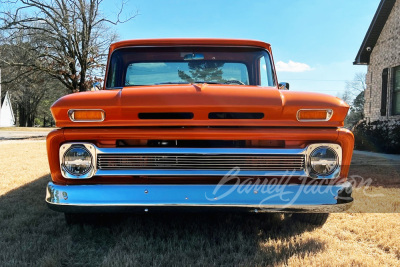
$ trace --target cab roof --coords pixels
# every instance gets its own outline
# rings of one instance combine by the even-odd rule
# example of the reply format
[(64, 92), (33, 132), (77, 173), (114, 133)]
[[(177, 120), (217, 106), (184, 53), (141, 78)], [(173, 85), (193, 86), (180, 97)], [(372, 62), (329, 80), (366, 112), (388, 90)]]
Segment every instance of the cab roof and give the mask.
[(255, 40), (235, 39), (206, 38), (170, 38), (166, 39), (143, 39), (127, 40), (118, 42), (111, 44), (110, 49), (110, 53), (114, 50), (122, 47), (143, 46), (150, 46), (154, 47), (161, 46), (231, 46), (236, 47), (234, 46), (258, 47), (266, 49), (270, 52), (270, 44), (263, 42)]

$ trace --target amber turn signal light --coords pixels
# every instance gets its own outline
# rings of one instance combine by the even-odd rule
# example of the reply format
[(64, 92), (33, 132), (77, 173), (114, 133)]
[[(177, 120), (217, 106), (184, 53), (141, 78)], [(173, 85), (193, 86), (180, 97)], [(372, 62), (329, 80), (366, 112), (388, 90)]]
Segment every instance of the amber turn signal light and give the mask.
[(299, 109), (297, 113), (297, 120), (300, 121), (329, 121), (331, 118), (333, 114), (333, 110), (329, 109)]
[(81, 109), (83, 110), (69, 110), (68, 113), (70, 119), (74, 122), (99, 122), (104, 121), (105, 117), (105, 112), (102, 110), (94, 110), (86, 109), (88, 110)]

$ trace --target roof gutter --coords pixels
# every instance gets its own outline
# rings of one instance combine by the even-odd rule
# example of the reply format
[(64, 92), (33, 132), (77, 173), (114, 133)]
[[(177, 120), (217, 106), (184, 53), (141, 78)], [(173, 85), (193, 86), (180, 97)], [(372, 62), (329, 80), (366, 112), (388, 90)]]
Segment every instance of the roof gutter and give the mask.
[(356, 65), (368, 65), (370, 61), (370, 56), (373, 49), (389, 16), (396, 1), (397, 0), (381, 0), (376, 12), (371, 23), (367, 32), (353, 64)]

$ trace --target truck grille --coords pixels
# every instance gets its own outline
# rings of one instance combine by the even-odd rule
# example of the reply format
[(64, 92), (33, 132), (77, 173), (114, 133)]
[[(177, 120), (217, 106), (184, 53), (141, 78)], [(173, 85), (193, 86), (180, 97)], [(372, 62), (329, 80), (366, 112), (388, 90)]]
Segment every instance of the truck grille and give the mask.
[[(238, 177), (310, 177), (310, 169), (309, 154), (318, 147), (329, 147), (334, 149), (338, 156), (338, 166), (340, 166), (342, 151), (339, 145), (327, 143), (313, 144), (300, 148), (224, 147), (156, 147), (142, 146), (108, 147), (98, 147), (89, 143), (70, 143), (60, 146), (60, 168), (65, 169), (64, 164), (65, 153), (71, 146), (85, 146), (92, 156), (92, 164), (93, 176), (110, 177), (138, 178), (142, 177), (149, 178), (155, 177), (157, 179), (166, 177), (171, 178), (184, 179), (207, 177), (233, 178)], [(338, 167), (335, 175), (321, 177), (325, 179), (337, 178), (341, 168)], [(63, 176), (70, 179), (85, 178), (77, 176), (69, 177)], [(160, 140), (162, 146), (164, 141)]]
[(154, 169), (175, 170), (179, 169), (186, 170), (230, 170), (237, 167), (243, 170), (279, 171), (292, 170), (303, 170), (305, 163), (304, 155), (300, 154), (259, 155), (239, 154), (230, 155), (226, 154), (213, 155), (201, 154), (149, 154), (145, 155), (141, 154), (97, 154), (97, 170), (121, 170)]

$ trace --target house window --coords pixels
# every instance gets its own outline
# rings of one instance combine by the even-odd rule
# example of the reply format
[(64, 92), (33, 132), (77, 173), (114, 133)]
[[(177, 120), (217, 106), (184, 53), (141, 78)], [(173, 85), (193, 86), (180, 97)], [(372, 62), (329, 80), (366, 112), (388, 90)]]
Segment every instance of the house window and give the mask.
[(400, 115), (400, 66), (398, 66), (394, 68), (393, 77), (394, 81), (393, 82), (394, 87), (393, 88), (392, 108), (392, 114), (395, 115)]
[(388, 77), (388, 68), (385, 68), (382, 73), (382, 85), (381, 102), (381, 108), (380, 112), (381, 116), (386, 116), (387, 98)]

